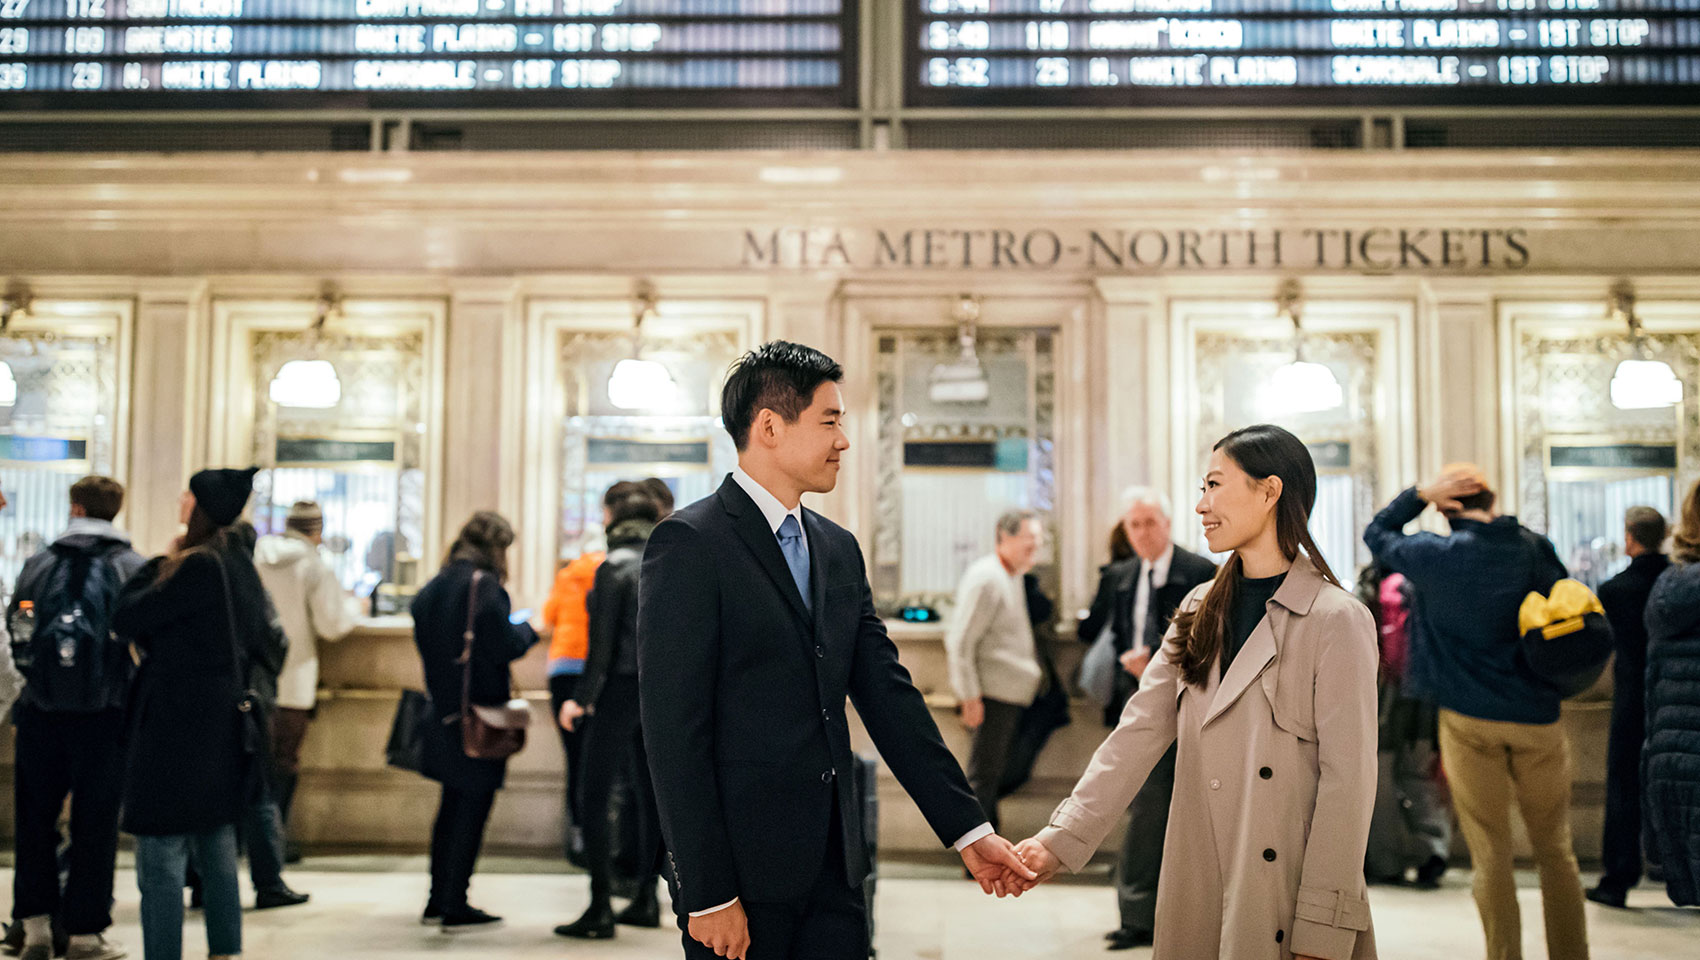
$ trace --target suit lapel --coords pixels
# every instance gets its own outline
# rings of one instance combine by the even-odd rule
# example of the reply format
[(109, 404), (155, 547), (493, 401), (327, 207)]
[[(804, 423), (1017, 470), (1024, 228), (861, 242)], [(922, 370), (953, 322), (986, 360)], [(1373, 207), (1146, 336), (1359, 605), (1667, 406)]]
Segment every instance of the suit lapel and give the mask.
[(810, 616), (798, 591), (776, 537), (761, 511), (737, 483), (729, 477), (720, 488), (719, 497), (732, 522), (734, 528), (778, 590), (805, 624), (809, 624)]
[(1202, 723), (1206, 725), (1234, 704), (1252, 683), (1274, 659), (1277, 653), (1277, 642), (1272, 624), (1273, 613), (1266, 613), (1223, 675)]
[(805, 508), (803, 514), (810, 559), (811, 588), (815, 643), (824, 645), (825, 631), (828, 620), (826, 605), (827, 585), (829, 581), (827, 567), (828, 559), (818, 517), (811, 511)]

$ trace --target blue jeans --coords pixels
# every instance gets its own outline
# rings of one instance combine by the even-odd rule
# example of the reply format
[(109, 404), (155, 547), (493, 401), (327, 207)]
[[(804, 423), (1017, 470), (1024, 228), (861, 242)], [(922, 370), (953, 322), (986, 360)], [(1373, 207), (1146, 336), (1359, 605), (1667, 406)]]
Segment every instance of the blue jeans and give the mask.
[(181, 960), (184, 917), (184, 888), (187, 867), (191, 856), (204, 885), (204, 914), (209, 956), (237, 955), (241, 953), (241, 911), (237, 873), (237, 845), (234, 824), (202, 834), (136, 837), (136, 870), (141, 899), (144, 960)]

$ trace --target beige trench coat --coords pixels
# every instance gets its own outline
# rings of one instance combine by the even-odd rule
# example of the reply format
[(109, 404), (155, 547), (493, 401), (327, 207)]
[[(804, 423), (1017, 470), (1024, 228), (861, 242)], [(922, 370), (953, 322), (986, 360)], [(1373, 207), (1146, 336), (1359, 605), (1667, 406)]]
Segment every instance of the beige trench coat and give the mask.
[[(1072, 872), (1085, 866), (1171, 743), (1178, 741), (1176, 775), (1156, 906), (1155, 960), (1272, 960), (1300, 955), (1335, 960), (1374, 960), (1375, 950), (1363, 865), (1376, 784), (1376, 633), (1370, 612), (1346, 590), (1328, 584), (1302, 556), (1267, 606), (1266, 614), (1223, 676), (1215, 670), (1207, 687), (1187, 686), (1168, 657), (1169, 643), (1154, 657), (1116, 727), (1095, 754), (1084, 777), (1038, 837)], [(1189, 593), (1182, 608), (1195, 608), (1210, 584)]]

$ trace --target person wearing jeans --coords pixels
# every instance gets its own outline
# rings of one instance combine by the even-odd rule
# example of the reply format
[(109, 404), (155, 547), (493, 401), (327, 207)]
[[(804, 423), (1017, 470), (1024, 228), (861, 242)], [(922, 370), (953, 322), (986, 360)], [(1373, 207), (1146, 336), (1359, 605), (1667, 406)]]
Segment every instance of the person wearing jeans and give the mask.
[[(1407, 489), (1376, 517), (1363, 536), (1375, 558), (1392, 572), (1403, 574), (1412, 586), (1416, 629), (1407, 676), (1414, 693), (1438, 704), (1441, 757), (1474, 870), (1474, 893), (1485, 935), (1488, 960), (1519, 960), (1522, 955), (1521, 921), (1516, 897), (1510, 811), (1515, 801), (1523, 816), (1539, 870), (1548, 954), (1551, 960), (1587, 960), (1589, 954), (1582, 885), (1573, 846), (1569, 814), (1572, 781), (1568, 744), (1561, 724), (1559, 691), (1530, 673), (1521, 658), (1519, 609), (1530, 591), (1546, 595), (1567, 573), (1550, 542), (1495, 511), (1495, 496), (1479, 466), (1456, 463), (1425, 487)], [(1449, 520), (1451, 535), (1402, 532), (1432, 504)]]
[(136, 872), (141, 901), (144, 955), (147, 960), (181, 958), (184, 915), (182, 886), (191, 861), (203, 884), (204, 917), (209, 957), (234, 957), (242, 952), (241, 904), (237, 869), (236, 833), (234, 827), (227, 825), (205, 833), (161, 836), (138, 836), (136, 843)]
[(187, 528), (168, 555), (150, 560), (122, 589), (113, 617), (113, 630), (132, 639), (143, 658), (133, 687), (122, 828), (137, 837), (137, 880), (140, 891), (145, 960), (181, 960), (183, 886), (191, 857), (204, 881), (209, 954), (214, 958), (237, 956), (241, 947), (241, 913), (237, 894), (235, 826), (258, 793), (263, 752), (246, 681), (250, 665), (265, 657), (272, 633), (268, 605), (239, 599), (264, 595), (242, 533), (233, 527), (250, 496), (255, 470), (202, 470), (192, 478), (181, 508)]

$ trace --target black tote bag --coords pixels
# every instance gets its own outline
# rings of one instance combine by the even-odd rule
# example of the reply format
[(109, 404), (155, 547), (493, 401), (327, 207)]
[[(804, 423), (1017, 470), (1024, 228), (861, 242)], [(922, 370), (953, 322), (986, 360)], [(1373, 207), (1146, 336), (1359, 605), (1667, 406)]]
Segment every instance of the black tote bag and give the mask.
[(427, 695), (418, 690), (403, 690), (398, 704), (385, 750), (386, 763), (390, 766), (417, 773), (421, 771), (426, 730), (432, 719), (432, 705)]

